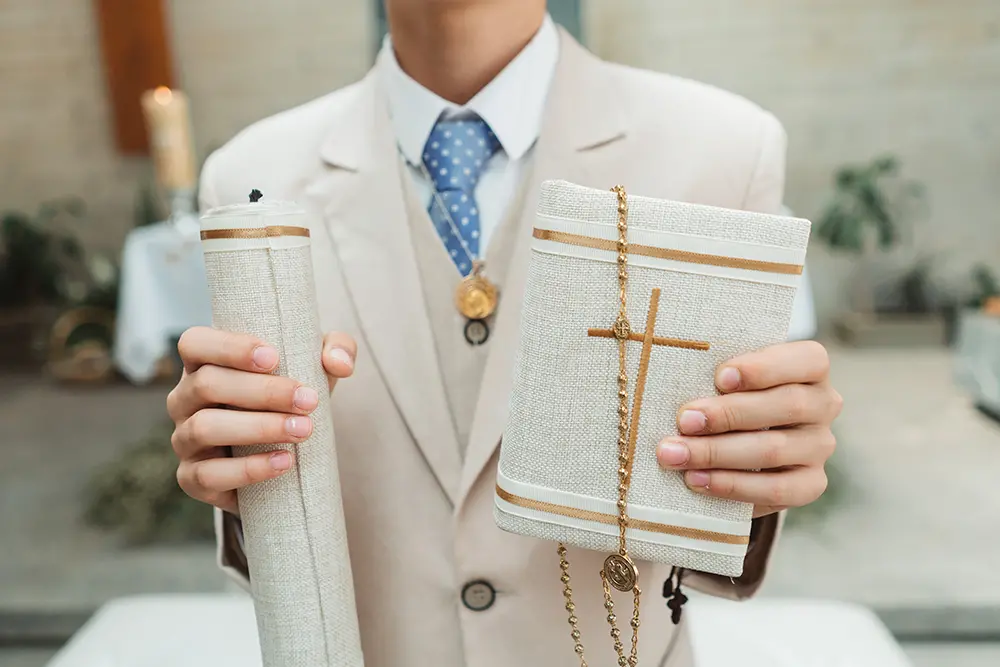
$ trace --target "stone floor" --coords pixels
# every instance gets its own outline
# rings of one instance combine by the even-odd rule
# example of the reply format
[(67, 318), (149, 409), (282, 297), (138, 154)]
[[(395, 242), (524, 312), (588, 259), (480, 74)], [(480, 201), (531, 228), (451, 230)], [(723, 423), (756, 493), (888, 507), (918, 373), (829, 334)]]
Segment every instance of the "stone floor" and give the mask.
[(0, 427), (3, 433), (0, 472), (0, 576), (0, 610), (75, 610), (93, 608), (112, 597), (143, 592), (177, 592), (221, 589), (222, 583), (213, 564), (212, 549), (209, 545), (179, 548), (120, 549), (115, 538), (80, 524), (84, 484), (95, 469), (112, 460), (125, 448), (166, 419), (164, 386), (136, 389), (126, 385), (65, 389), (38, 377), (4, 378), (0, 381)]
[(55, 651), (48, 649), (6, 649), (0, 648), (0, 664), (4, 667), (44, 667), (53, 656)]
[[(989, 529), (1000, 515), (1000, 489), (995, 482), (1000, 466), (1000, 427), (976, 412), (952, 381), (950, 357), (945, 350), (840, 350), (833, 350), (835, 383), (847, 401), (837, 429), (841, 445), (836, 461), (844, 476), (837, 500), (822, 517), (801, 519), (783, 536), (764, 595), (839, 598), (888, 609), (1000, 609), (999, 533)], [(81, 485), (96, 467), (112, 459), (164, 418), (165, 387), (136, 389), (123, 385), (81, 389), (61, 388), (39, 378), (0, 378), (0, 559), (0, 611), (74, 611), (93, 608), (109, 598), (136, 593), (221, 590), (225, 584), (214, 568), (212, 547), (121, 549), (114, 538), (82, 526), (79, 521)], [(953, 645), (908, 645), (916, 667), (982, 667), (1000, 664), (1000, 646), (983, 644)], [(25, 667), (45, 664), (45, 651), (0, 652), (0, 664)]]
[(833, 350), (833, 381), (845, 398), (845, 410), (836, 427), (840, 443), (836, 463), (846, 473), (839, 501), (825, 518), (815, 523), (801, 522), (783, 537), (764, 591), (767, 595), (836, 597), (879, 607), (908, 607), (982, 606), (1000, 607), (1000, 569), (995, 566), (1000, 551), (1000, 534), (994, 529), (1000, 516), (1000, 426), (976, 412), (952, 381), (950, 355), (944, 350)]
[(904, 646), (905, 651), (912, 661), (915, 667), (995, 667), (1000, 664), (1000, 645), (994, 644), (965, 644), (961, 645), (945, 644), (913, 644)]

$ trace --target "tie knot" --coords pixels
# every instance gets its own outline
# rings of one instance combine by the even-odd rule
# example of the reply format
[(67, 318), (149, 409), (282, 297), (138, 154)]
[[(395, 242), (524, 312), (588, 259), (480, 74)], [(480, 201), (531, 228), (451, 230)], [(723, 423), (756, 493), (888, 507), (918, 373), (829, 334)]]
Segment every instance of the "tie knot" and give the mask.
[(486, 122), (479, 117), (460, 120), (439, 120), (433, 128), (425, 146), (423, 154), (424, 164), (433, 180), (434, 186), (439, 192), (452, 191), (473, 192), (488, 161), (501, 147), (500, 143)]

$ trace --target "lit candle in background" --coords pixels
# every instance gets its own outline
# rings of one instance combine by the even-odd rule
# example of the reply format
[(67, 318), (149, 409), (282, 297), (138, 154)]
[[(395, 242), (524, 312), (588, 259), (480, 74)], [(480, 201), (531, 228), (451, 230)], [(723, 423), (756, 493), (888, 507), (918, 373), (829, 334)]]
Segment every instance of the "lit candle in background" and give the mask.
[(142, 100), (158, 182), (168, 193), (193, 192), (196, 186), (197, 177), (188, 99), (184, 93), (164, 87), (159, 87), (144, 94)]

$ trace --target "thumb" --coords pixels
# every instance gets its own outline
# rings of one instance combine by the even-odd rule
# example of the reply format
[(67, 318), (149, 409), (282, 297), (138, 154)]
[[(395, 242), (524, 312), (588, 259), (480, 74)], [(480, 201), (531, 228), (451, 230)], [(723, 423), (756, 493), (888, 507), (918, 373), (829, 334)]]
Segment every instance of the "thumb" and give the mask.
[(357, 345), (353, 338), (347, 334), (338, 332), (330, 332), (324, 336), (322, 359), (323, 365), (327, 375), (331, 392), (335, 386), (338, 379), (350, 377), (354, 371), (354, 365), (357, 352)]

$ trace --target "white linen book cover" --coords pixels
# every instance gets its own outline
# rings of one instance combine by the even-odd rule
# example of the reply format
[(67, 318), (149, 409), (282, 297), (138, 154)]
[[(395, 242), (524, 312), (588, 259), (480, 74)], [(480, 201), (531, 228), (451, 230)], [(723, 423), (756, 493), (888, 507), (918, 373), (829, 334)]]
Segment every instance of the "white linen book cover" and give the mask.
[[(785, 341), (811, 229), (807, 220), (647, 198), (629, 193), (627, 311), (632, 332), (626, 346), (630, 432), (635, 431), (635, 448), (628, 498), (628, 549), (633, 558), (728, 576), (740, 576), (749, 542), (752, 505), (695, 494), (685, 486), (682, 473), (659, 468), (655, 448), (663, 437), (677, 435), (676, 416), (683, 403), (715, 394), (715, 370), (725, 359)], [(618, 551), (618, 472), (619, 344), (611, 330), (620, 309), (618, 273), (618, 198), (614, 192), (587, 188), (562, 181), (547, 181), (541, 185), (508, 421), (502, 441), (495, 500), (495, 522), (506, 531), (609, 553)]]

